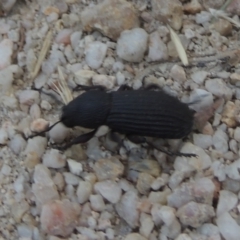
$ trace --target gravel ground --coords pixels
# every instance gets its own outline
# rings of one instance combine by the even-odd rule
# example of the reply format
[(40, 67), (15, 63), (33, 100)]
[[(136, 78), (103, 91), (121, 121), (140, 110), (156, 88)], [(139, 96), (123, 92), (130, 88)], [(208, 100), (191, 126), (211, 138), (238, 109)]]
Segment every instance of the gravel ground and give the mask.
[[(7, 239), (47, 239), (51, 240), (66, 239), (96, 240), (100, 239), (151, 240), (239, 240), (240, 232), (240, 157), (240, 126), (240, 71), (239, 30), (240, 0), (232, 0), (227, 7), (224, 0), (168, 0), (41, 0), (23, 1), (5, 0), (0, 2), (0, 160), (0, 240)], [(77, 84), (88, 85), (102, 85), (113, 92), (125, 83), (136, 89), (154, 83), (170, 94), (191, 105), (196, 112), (196, 125), (192, 133), (185, 140), (167, 140), (153, 139), (154, 144), (183, 152), (194, 153), (199, 157), (171, 157), (146, 145), (136, 145), (125, 138), (121, 147), (109, 138), (108, 128), (102, 127), (88, 143), (74, 146), (63, 152), (53, 148), (52, 144), (60, 144), (87, 130), (79, 128), (69, 129), (59, 123), (44, 136), (28, 138), (34, 132), (38, 132), (59, 120), (64, 100), (54, 91), (61, 81), (66, 82), (74, 98), (82, 92), (71, 91)], [(179, 36), (188, 56), (189, 66), (183, 66), (170, 34), (171, 28)], [(223, 17), (213, 17), (211, 8), (225, 10)]]

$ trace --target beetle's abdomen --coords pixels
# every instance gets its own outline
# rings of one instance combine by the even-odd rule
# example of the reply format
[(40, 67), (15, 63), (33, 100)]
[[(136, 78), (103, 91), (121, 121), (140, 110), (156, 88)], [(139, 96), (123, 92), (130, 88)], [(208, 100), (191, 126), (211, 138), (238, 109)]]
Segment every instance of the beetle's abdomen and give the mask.
[(159, 92), (154, 91), (138, 90), (139, 91), (134, 91), (112, 92), (112, 105), (107, 120), (107, 125), (114, 130), (121, 133), (137, 135), (170, 139), (176, 139), (184, 137), (190, 133), (193, 125), (193, 111), (185, 104), (181, 102), (176, 98), (169, 95), (161, 91)]

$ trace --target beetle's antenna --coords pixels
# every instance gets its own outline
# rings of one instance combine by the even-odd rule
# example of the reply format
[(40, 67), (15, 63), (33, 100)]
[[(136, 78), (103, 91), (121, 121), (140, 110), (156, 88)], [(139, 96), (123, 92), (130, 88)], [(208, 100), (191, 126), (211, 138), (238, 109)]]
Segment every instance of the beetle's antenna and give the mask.
[(42, 131), (28, 137), (28, 139), (31, 138), (41, 135), (46, 132), (50, 131), (54, 126), (61, 122), (61, 120), (58, 121), (51, 126), (46, 128), (46, 129)]

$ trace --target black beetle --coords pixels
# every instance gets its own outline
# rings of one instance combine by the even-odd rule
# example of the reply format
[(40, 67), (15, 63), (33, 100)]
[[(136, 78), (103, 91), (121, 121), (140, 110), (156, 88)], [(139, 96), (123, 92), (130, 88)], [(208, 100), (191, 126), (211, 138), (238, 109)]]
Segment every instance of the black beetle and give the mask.
[[(35, 136), (48, 131), (60, 121), (67, 127), (71, 128), (78, 126), (94, 130), (77, 137), (60, 149), (66, 149), (75, 144), (86, 142), (92, 138), (100, 126), (105, 125), (109, 127), (112, 131), (124, 134), (128, 137), (130, 141), (137, 143), (142, 143), (146, 142), (150, 145), (155, 147), (143, 137), (153, 137), (165, 139), (180, 139), (186, 137), (192, 130), (194, 119), (194, 111), (189, 108), (187, 104), (183, 103), (176, 98), (162, 91), (151, 91), (157, 87), (152, 85), (147, 88), (138, 90), (133, 90), (129, 87), (125, 85), (121, 87), (118, 91), (108, 92), (101, 86), (94, 86), (90, 87), (79, 85), (78, 89), (87, 90), (62, 108), (62, 114), (60, 120), (44, 131), (35, 135)], [(187, 156), (187, 157), (196, 156), (195, 154), (181, 153), (177, 152), (173, 153), (158, 147), (157, 149), (170, 155)]]

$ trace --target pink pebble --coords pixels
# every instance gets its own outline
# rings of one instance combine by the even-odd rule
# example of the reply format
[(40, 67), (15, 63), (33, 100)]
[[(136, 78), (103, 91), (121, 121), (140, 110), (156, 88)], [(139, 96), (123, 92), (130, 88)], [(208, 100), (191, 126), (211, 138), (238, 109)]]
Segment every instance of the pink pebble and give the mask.
[(57, 35), (55, 39), (56, 44), (57, 43), (61, 43), (66, 45), (69, 44), (70, 44), (71, 40), (70, 42), (70, 37), (73, 31), (70, 29), (64, 29), (60, 31)]

